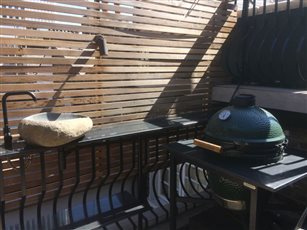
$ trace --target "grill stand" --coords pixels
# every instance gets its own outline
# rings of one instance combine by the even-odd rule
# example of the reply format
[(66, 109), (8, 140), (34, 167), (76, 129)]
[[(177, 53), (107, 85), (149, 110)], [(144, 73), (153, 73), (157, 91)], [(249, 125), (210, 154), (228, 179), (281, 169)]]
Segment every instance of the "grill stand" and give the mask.
[(248, 188), (250, 191), (250, 208), (249, 225), (249, 230), (256, 230), (257, 216), (257, 211), (258, 193), (258, 189), (256, 186), (249, 184), (245, 182), (244, 181), (244, 186)]
[[(256, 230), (257, 228), (258, 197), (259, 193), (259, 189), (270, 192), (276, 192), (306, 177), (307, 177), (306, 166), (307, 168), (307, 158), (305, 154), (295, 153), (292, 154), (286, 153), (283, 160), (277, 163), (255, 167), (250, 167), (246, 165), (237, 165), (227, 164), (223, 161), (214, 157), (214, 153), (199, 148), (192, 144), (193, 140), (185, 140), (166, 146), (170, 153), (170, 230), (176, 230), (177, 207), (176, 206), (177, 201), (176, 174), (177, 169), (176, 165), (180, 163), (187, 162), (193, 164), (198, 167), (208, 170), (212, 170), (223, 175), (230, 175), (250, 190), (250, 205), (249, 230)], [(266, 172), (262, 171), (265, 167)]]

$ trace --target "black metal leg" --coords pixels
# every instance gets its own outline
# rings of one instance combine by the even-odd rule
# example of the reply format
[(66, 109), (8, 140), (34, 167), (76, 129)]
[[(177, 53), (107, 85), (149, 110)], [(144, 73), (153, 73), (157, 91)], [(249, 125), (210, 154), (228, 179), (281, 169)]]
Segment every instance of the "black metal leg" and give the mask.
[(59, 222), (57, 212), (57, 208), (58, 200), (60, 196), (63, 186), (64, 177), (63, 173), (64, 169), (64, 153), (63, 149), (58, 149), (58, 168), (59, 182), (58, 187), (53, 200), (53, 221), (54, 227), (55, 229), (59, 228)]
[[(143, 168), (142, 170), (143, 164), (143, 160), (142, 156), (143, 152), (142, 150), (143, 146), (143, 141), (141, 137), (139, 137), (139, 144), (138, 161), (138, 199), (143, 202), (144, 201), (143, 194), (143, 174)], [(142, 230), (143, 228), (143, 215), (144, 214), (140, 213), (138, 215), (138, 230)]]
[(307, 214), (307, 207), (306, 207), (301, 216), (299, 220), (296, 225), (295, 229), (301, 229), (303, 227), (305, 220), (306, 222)]
[(5, 229), (5, 204), (4, 193), (4, 178), (3, 171), (2, 160), (0, 160), (0, 229)]
[(170, 230), (176, 230), (176, 219), (177, 213), (176, 198), (177, 194), (176, 183), (176, 162), (175, 157), (173, 153), (171, 153), (170, 156)]
[(87, 196), (90, 189), (96, 177), (96, 145), (92, 145), (91, 150), (91, 174), (92, 174), (91, 178), (86, 187), (83, 196), (83, 210), (85, 218), (87, 218), (89, 217), (87, 203)]
[(37, 213), (38, 229), (42, 229), (44, 228), (42, 222), (42, 206), (45, 194), (46, 194), (46, 173), (45, 158), (45, 154), (46, 153), (42, 152), (40, 154), (40, 158), (41, 176), (41, 192), (38, 203), (37, 208)]
[(69, 195), (68, 202), (68, 208), (70, 223), (73, 223), (74, 221), (74, 219), (72, 209), (72, 203), (73, 197), (76, 192), (78, 186), (80, 182), (80, 158), (79, 151), (77, 148), (75, 151), (75, 179), (75, 183)]
[(20, 204), (19, 212), (20, 228), (23, 230), (25, 229), (24, 211), (26, 199), (26, 183), (25, 166), (24, 158), (22, 155), (19, 159), (20, 164), (20, 168), (21, 186), (21, 192), (22, 194)]
[(257, 187), (253, 186), (247, 188), (251, 189), (250, 190), (250, 209), (249, 226), (249, 230), (256, 230), (257, 216), (257, 207), (258, 195), (258, 191)]
[(110, 175), (111, 170), (110, 161), (110, 144), (108, 140), (106, 143), (106, 165), (107, 169), (106, 170), (106, 174), (101, 180), (98, 186), (98, 188), (96, 194), (96, 201), (99, 214), (101, 214), (103, 210), (102, 209), (100, 199), (100, 193), (102, 188), (109, 177)]

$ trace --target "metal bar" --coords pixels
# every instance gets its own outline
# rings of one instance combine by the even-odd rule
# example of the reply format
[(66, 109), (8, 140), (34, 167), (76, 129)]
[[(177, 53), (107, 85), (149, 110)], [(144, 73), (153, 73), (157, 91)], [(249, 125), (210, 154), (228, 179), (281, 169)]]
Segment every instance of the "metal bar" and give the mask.
[(198, 124), (195, 124), (194, 129), (194, 138), (197, 138), (198, 134)]
[(110, 184), (108, 192), (108, 197), (111, 210), (115, 209), (114, 208), (112, 197), (112, 193), (113, 187), (115, 183), (121, 174), (123, 170), (123, 146), (122, 139), (120, 139), (120, 148), (119, 155), (120, 153), (119, 158), (120, 164), (118, 173), (114, 176), (114, 178)]
[(196, 190), (198, 189), (195, 188), (191, 178), (191, 165), (193, 164), (189, 163), (188, 170), (188, 179), (190, 183), (192, 189), (195, 193), (196, 194), (200, 197), (204, 199), (206, 198)]
[[(121, 184), (121, 194), (125, 193), (124, 192), (126, 182), (128, 178), (129, 178), (135, 167), (135, 139), (133, 139), (132, 144), (132, 152), (131, 156), (132, 162), (131, 166), (129, 170), (126, 174), (126, 175)], [(135, 223), (134, 222), (131, 217), (128, 217), (129, 222), (132, 224), (134, 230), (135, 229), (137, 228), (137, 227)]]
[(182, 179), (182, 175), (181, 177), (183, 169), (183, 168), (185, 164), (186, 163), (182, 163), (180, 166), (179, 173), (179, 181), (182, 188), (186, 196), (191, 197), (189, 193), (187, 191), (185, 187), (184, 183)]
[(161, 202), (157, 193), (155, 181), (156, 181), (156, 177), (158, 170), (156, 170), (153, 175), (152, 184), (154, 195), (159, 205), (165, 213), (166, 215), (166, 219), (170, 218), (169, 217), (169, 213), (168, 211)]
[(41, 183), (41, 192), (38, 203), (37, 208), (37, 215), (38, 227), (39, 229), (43, 229), (42, 223), (42, 219), (41, 212), (42, 205), (46, 191), (46, 175), (45, 158), (45, 154), (44, 152), (40, 152), (40, 159)]
[(125, 187), (126, 182), (129, 177), (135, 168), (135, 153), (136, 155), (135, 148), (135, 140), (133, 140), (132, 145), (132, 155), (131, 153), (132, 164), (130, 168), (122, 182), (121, 187), (121, 193), (123, 194)]
[(128, 217), (129, 222), (132, 224), (133, 229), (137, 229), (137, 225), (136, 225), (131, 217)]
[(252, 15), (255, 16), (256, 14), (256, 1), (253, 2)]
[[(188, 180), (192, 189), (194, 192), (195, 193), (200, 197), (204, 198), (196, 189), (194, 186), (192, 181), (191, 178), (190, 169), (191, 171), (191, 164), (187, 164), (189, 165), (188, 168)], [(181, 177), (183, 166), (186, 164), (182, 164), (180, 170), (180, 182), (183, 189), (188, 198), (193, 198), (186, 189), (185, 186), (186, 186), (184, 181), (182, 181), (182, 175)], [(187, 212), (188, 208), (187, 204), (183, 201), (183, 202), (185, 205), (185, 209)], [(193, 203), (193, 207), (195, 208), (196, 207), (196, 203)], [(186, 177), (186, 175), (183, 176)]]
[[(241, 49), (241, 55), (240, 55), (242, 59), (240, 60), (241, 64), (241, 67), (239, 67), (239, 72), (240, 70), (241, 76), (239, 82), (235, 91), (234, 92), (231, 100), (232, 100), (239, 89), (242, 82), (247, 81), (245, 80), (250, 81), (250, 79), (255, 78), (254, 73), (255, 72), (250, 71), (251, 67), (251, 63), (255, 63), (250, 60), (250, 59), (254, 57), (254, 55), (250, 55), (254, 49), (255, 44), (254, 43), (258, 41), (257, 36), (260, 33), (257, 33), (258, 27), (255, 25), (257, 25), (256, 14), (256, 0), (253, 1), (252, 6), (253, 6), (252, 11), (252, 20), (248, 19), (249, 13), (249, 1), (244, 0), (243, 2), (242, 17), (242, 25), (240, 25), (243, 29), (246, 28), (243, 36), (241, 44), (242, 44)], [(241, 77), (243, 76), (249, 76), (247, 77)], [(253, 74), (248, 74), (248, 73), (252, 73)]]
[[(302, 66), (303, 63), (305, 63), (305, 61), (301, 61), (302, 59), (302, 54), (304, 54), (304, 51), (302, 51), (307, 49), (304, 49), (304, 44), (306, 44), (306, 30), (307, 32), (306, 25), (307, 14), (305, 11), (306, 8), (304, 8), (304, 0), (300, 0), (301, 18), (301, 25), (305, 25), (303, 32), (301, 34), (300, 39), (296, 48), (295, 56), (296, 58), (296, 70), (298, 77), (299, 75), (300, 80), (306, 83), (307, 81), (306, 73), (304, 73)], [(301, 27), (302, 29), (302, 26)]]
[[(123, 170), (123, 146), (122, 139), (120, 139), (120, 158), (119, 156), (120, 163), (120, 167), (119, 171), (114, 178), (110, 183), (109, 189), (108, 192), (108, 197), (110, 208), (113, 213), (113, 216), (117, 215), (116, 214), (116, 213), (112, 211), (114, 211), (114, 207), (112, 197), (112, 193), (113, 187), (116, 181), (122, 172)], [(120, 226), (119, 222), (115, 222), (115, 223), (119, 229), (122, 229), (121, 224)]]
[(75, 179), (75, 183), (69, 195), (68, 202), (68, 211), (69, 215), (70, 223), (72, 223), (74, 222), (73, 218), (72, 207), (72, 203), (73, 195), (74, 195), (77, 188), (80, 182), (80, 166), (79, 151), (77, 148), (75, 151)]
[(144, 165), (147, 165), (148, 161), (148, 139), (146, 136), (144, 139)]
[(123, 229), (119, 222), (117, 220), (115, 223), (118, 229), (123, 230)]
[[(142, 158), (143, 150), (142, 152), (143, 144), (143, 140), (140, 136), (139, 138), (139, 144), (138, 161), (138, 198), (141, 203), (144, 199), (143, 198), (143, 188), (142, 184), (143, 180), (143, 168), (142, 170), (143, 164), (143, 156)], [(142, 224), (143, 215), (142, 213), (138, 213), (138, 229), (141, 230), (143, 229), (143, 222)]]
[(185, 130), (186, 138), (187, 139), (189, 139), (189, 127), (187, 126)]
[(277, 15), (278, 10), (278, 6), (279, 4), (278, 0), (275, 0), (274, 10), (275, 14), (275, 17), (277, 17), (278, 13)]
[(303, 225), (306, 220), (307, 214), (307, 207), (306, 207), (299, 219), (294, 229), (295, 230), (297, 230), (302, 229)]
[[(166, 153), (166, 159), (164, 165), (163, 163), (162, 178), (161, 182), (162, 184), (162, 190), (167, 200), (170, 201), (170, 199), (167, 191), (165, 187), (165, 184), (163, 183), (165, 179), (165, 176), (167, 168), (169, 165), (168, 158), (169, 160), (169, 155), (170, 154)], [(167, 144), (169, 144), (169, 135), (167, 135), (166, 138)], [(176, 135), (176, 137), (179, 141), (179, 135)], [(177, 131), (179, 131), (178, 128)]]
[(243, 6), (242, 13), (242, 17), (247, 17), (248, 15), (249, 4), (249, 0), (243, 0)]
[(162, 171), (162, 181), (161, 179), (162, 186), (162, 190), (167, 200), (170, 201), (169, 195), (167, 190), (165, 186), (165, 183), (163, 183), (165, 180), (165, 176), (167, 168), (168, 167), (164, 167)]
[[(120, 167), (119, 171), (110, 184), (109, 188), (109, 192), (108, 199), (109, 197), (109, 202), (112, 212), (114, 208), (113, 203), (112, 196), (112, 192), (113, 186), (121, 174), (123, 170), (123, 143), (121, 138), (120, 140)], [(120, 224), (119, 222), (115, 222), (118, 228), (122, 230), (123, 229)], [(116, 214), (114, 211), (113, 213), (114, 217)], [(123, 196), (123, 193), (122, 194)]]
[[(132, 216), (134, 216), (138, 214), (139, 212), (144, 210), (144, 207), (142, 207), (142, 208), (134, 210), (130, 210), (128, 214), (127, 212), (126, 214), (125, 209), (121, 210), (125, 212), (120, 212), (115, 216), (109, 215), (110, 214), (108, 211), (108, 215), (94, 216), (93, 217), (92, 219), (90, 216), (90, 220), (85, 223), (86, 224), (90, 224), (97, 221), (99, 224), (99, 226), (97, 226), (100, 230), (100, 228), (107, 229), (113, 229), (113, 226), (110, 226), (110, 228), (109, 227), (109, 225), (113, 224), (117, 221), (118, 222), (126, 219), (127, 217), (127, 215)], [(69, 228), (65, 228), (65, 229), (69, 230), (77, 228), (81, 230), (80, 225), (83, 225), (83, 229), (85, 228), (84, 223), (85, 222), (77, 222), (77, 224), (75, 224)], [(129, 229), (129, 228), (126, 224), (124, 229)], [(89, 228), (92, 229), (98, 229), (94, 227), (92, 227)], [(105, 227), (105, 228), (102, 227), (106, 226)]]
[[(182, 172), (184, 164), (185, 163), (181, 164), (179, 172), (179, 182), (181, 186), (182, 189), (187, 197), (191, 197), (188, 193), (185, 188), (185, 186), (182, 180)], [(186, 202), (183, 202), (183, 203), (185, 207), (185, 211), (189, 210), (188, 209), (188, 206)]]
[(214, 203), (212, 202), (217, 203), (212, 199), (205, 199), (198, 197), (184, 197), (178, 196), (177, 198), (177, 202), (195, 203), (198, 205), (206, 205)]
[(4, 194), (5, 196), (4, 189), (4, 181), (3, 170), (2, 159), (0, 159), (0, 214), (1, 216), (0, 223), (1, 221), (0, 226), (2, 229), (6, 229), (5, 220), (5, 201)]
[(199, 177), (198, 167), (195, 167), (196, 176), (198, 183), (201, 187), (209, 196), (210, 199), (211, 196), (211, 192), (210, 194), (205, 186), (204, 186)]
[(170, 230), (176, 230), (177, 209), (176, 201), (177, 195), (176, 187), (177, 167), (175, 158), (175, 154), (171, 154), (170, 159)]
[(148, 219), (143, 215), (142, 214), (145, 224), (145, 229), (148, 229), (148, 225), (149, 227), (148, 223)]
[[(153, 174), (152, 183), (153, 192), (156, 200), (158, 204), (165, 213), (166, 215), (166, 219), (170, 218), (169, 217), (169, 213), (168, 211), (161, 202), (159, 197), (157, 193), (156, 182), (157, 175), (160, 170), (161, 169), (156, 169)], [(159, 160), (159, 139), (160, 138), (156, 137), (155, 146), (156, 144), (156, 149), (155, 153), (156, 161), (157, 163)], [(162, 185), (163, 184), (163, 180), (161, 180)], [(157, 219), (157, 215), (156, 217), (156, 221), (158, 221)]]
[(180, 139), (180, 135), (179, 137), (180, 130), (178, 126), (176, 129), (176, 141), (179, 141)]
[(99, 185), (97, 189), (96, 198), (97, 205), (98, 211), (99, 213), (103, 213), (102, 212), (100, 201), (100, 194), (102, 187), (103, 186), (105, 182), (108, 178), (110, 174), (110, 144), (107, 140), (106, 145), (106, 154), (107, 172), (105, 176), (105, 177), (102, 178)]
[[(148, 180), (145, 178), (148, 178), (148, 174), (147, 171), (143, 170), (148, 164), (148, 139), (145, 135), (143, 142), (144, 140), (144, 145), (143, 149), (144, 153), (143, 152), (144, 158), (144, 163), (143, 161), (141, 165), (142, 175), (142, 193), (142, 197), (141, 201), (144, 202), (148, 196)], [(149, 228), (148, 227), (148, 220), (146, 216), (144, 215), (142, 215), (143, 220), (144, 218), (145, 224), (145, 229)]]
[(169, 137), (169, 133), (168, 135), (169, 131), (167, 129), (166, 136), (166, 143), (169, 144), (170, 142)]
[(25, 229), (24, 220), (24, 209), (26, 198), (26, 186), (25, 169), (24, 156), (20, 156), (22, 157), (19, 157), (20, 169), (21, 189), (21, 198), (19, 211), (19, 215), (20, 227), (22, 230)]
[[(134, 178), (133, 179), (131, 185), (131, 192), (134, 197), (136, 197), (136, 192), (135, 192), (137, 177), (137, 175), (136, 175), (132, 177)], [(135, 141), (134, 139), (133, 146), (133, 151), (135, 155), (138, 154), (137, 149), (136, 139)]]
[(287, 13), (287, 24), (289, 28), (291, 28), (292, 29), (285, 31), (288, 33), (284, 36), (286, 36), (286, 38), (283, 42), (281, 54), (281, 59), (280, 57), (281, 62), (281, 66), (280, 66), (282, 70), (282, 74), (281, 81), (283, 78), (287, 78), (289, 76), (286, 76), (288, 64), (287, 55), (288, 57), (288, 52), (286, 52), (289, 45), (289, 41), (291, 41), (291, 39), (290, 39), (294, 31), (294, 26), (292, 23), (291, 17), (290, 0), (287, 0), (287, 5), (286, 9)]
[(91, 152), (91, 174), (92, 174), (91, 178), (86, 187), (83, 196), (83, 210), (85, 218), (88, 218), (87, 202), (87, 198), (88, 192), (92, 185), (95, 179), (96, 175), (96, 145), (92, 145)]
[(210, 186), (209, 179), (205, 169), (203, 169), (203, 175), (208, 185), (209, 188)]
[(63, 187), (63, 168), (64, 160), (63, 149), (58, 149), (58, 166), (59, 182), (58, 189), (55, 194), (55, 196), (53, 202), (53, 217), (54, 229), (59, 228), (59, 225), (57, 215), (57, 203), (61, 192)]
[[(153, 171), (152, 170), (157, 164), (159, 160), (159, 140), (158, 136), (155, 136), (155, 160), (153, 164), (150, 168), (149, 171)], [(151, 207), (150, 212), (154, 215), (155, 219), (155, 223), (158, 224), (159, 222), (159, 217), (153, 209)], [(154, 179), (152, 185), (155, 186)], [(157, 172), (157, 169), (156, 170)]]
[(257, 216), (257, 209), (258, 195), (258, 191), (257, 187), (253, 187), (255, 188), (249, 188), (250, 192), (250, 208), (249, 225), (249, 230), (256, 230)]
[(290, 17), (290, 0), (287, 0), (286, 10), (287, 10), (288, 17)]

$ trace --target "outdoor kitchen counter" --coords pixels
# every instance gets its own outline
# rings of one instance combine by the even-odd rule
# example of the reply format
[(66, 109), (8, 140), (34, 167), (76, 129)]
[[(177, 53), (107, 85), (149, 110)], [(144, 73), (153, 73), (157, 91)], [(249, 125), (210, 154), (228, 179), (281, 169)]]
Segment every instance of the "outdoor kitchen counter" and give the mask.
[[(84, 137), (78, 140), (65, 145), (60, 147), (68, 148), (77, 145), (84, 145), (91, 144), (97, 142), (109, 140), (138, 135), (148, 134), (165, 130), (176, 128), (181, 128), (200, 124), (204, 124), (208, 119), (208, 114), (200, 113), (191, 113), (183, 116), (179, 116), (168, 118), (160, 118), (148, 120), (144, 121), (145, 120), (134, 121), (121, 123), (109, 124), (93, 128), (93, 129), (86, 133)], [(48, 148), (44, 147), (26, 145), (24, 141), (20, 141), (13, 143), (13, 149), (11, 150), (5, 149), (0, 140), (0, 157), (13, 157), (23, 153), (28, 153), (32, 151), (45, 151), (58, 148), (56, 147), (52, 148)]]
[(217, 155), (217, 154), (207, 150), (202, 149), (194, 145), (192, 140), (187, 140), (167, 145), (168, 150), (171, 152), (171, 186), (170, 184), (171, 192), (171, 222), (170, 220), (171, 230), (176, 229), (176, 165), (183, 162), (191, 163), (199, 167), (216, 172), (222, 175), (225, 175), (241, 183), (250, 190), (251, 196), (249, 229), (253, 230), (256, 229), (256, 222), (257, 200), (258, 188), (260, 188), (271, 192), (275, 192), (292, 184), (302, 179), (307, 176), (307, 156), (300, 153), (289, 150), (284, 154), (284, 158), (280, 161), (276, 163), (265, 164), (261, 165), (254, 165), (241, 162), (243, 161), (226, 160)]
[[(80, 227), (87, 229), (92, 225), (101, 227), (129, 217), (137, 215), (135, 226), (142, 230), (142, 213), (149, 209), (149, 204), (147, 200), (147, 187), (143, 185), (147, 180), (147, 169), (149, 164), (145, 163), (148, 156), (147, 147), (147, 139), (174, 136), (174, 133), (182, 133), (187, 139), (190, 134), (192, 137), (201, 132), (208, 117), (203, 113), (191, 114), (169, 118), (162, 118), (143, 121), (135, 121), (111, 124), (93, 128), (81, 139), (59, 147), (49, 148), (27, 145), (22, 140), (14, 144), (12, 150), (0, 148), (0, 229), (7, 229), (8, 214), (6, 212), (6, 205), (10, 200), (6, 199), (7, 190), (5, 186), (6, 176), (3, 164), (12, 159), (19, 160), (19, 171), (11, 170), (16, 173), (16, 190), (19, 196), (16, 196), (20, 227), (22, 229), (27, 224), (26, 214), (29, 207), (25, 205), (30, 196), (28, 180), (36, 172), (37, 193), (38, 201), (33, 203), (37, 210), (36, 222), (39, 229), (43, 229), (42, 211), (50, 213), (55, 229), (73, 229)], [(50, 184), (47, 179), (51, 173), (45, 173), (51, 168), (47, 166), (49, 158), (56, 164), (52, 168), (52, 175), (58, 175), (51, 191), (46, 189)], [(136, 175), (133, 191), (129, 190), (125, 184), (129, 176), (134, 171)], [(69, 186), (65, 195), (63, 189), (68, 169), (73, 182)], [(100, 192), (108, 178), (108, 194), (106, 195)], [(106, 171), (105, 174), (99, 174), (97, 163), (101, 163)], [(103, 147), (105, 159), (97, 156), (98, 148)], [(78, 198), (74, 204), (73, 199), (78, 191), (78, 197), (83, 195), (83, 199), (78, 204)], [(82, 161), (81, 154), (86, 156), (90, 165), (86, 166)], [(89, 180), (84, 180), (82, 189), (80, 179), (84, 175), (90, 176)], [(68, 219), (64, 222), (60, 222), (60, 213), (64, 213)], [(44, 202), (50, 202), (54, 204), (50, 207), (42, 209)], [(131, 150), (123, 148), (124, 142), (129, 143)], [(114, 150), (110, 148), (115, 142), (120, 147)], [(120, 191), (113, 189), (115, 184), (122, 186)], [(27, 164), (29, 158), (33, 167), (28, 168)], [(44, 198), (48, 191), (51, 198)], [(38, 163), (33, 164), (33, 158)], [(179, 140), (174, 138), (170, 141)], [(87, 171), (83, 173), (84, 167)], [(167, 159), (164, 163), (168, 164)]]

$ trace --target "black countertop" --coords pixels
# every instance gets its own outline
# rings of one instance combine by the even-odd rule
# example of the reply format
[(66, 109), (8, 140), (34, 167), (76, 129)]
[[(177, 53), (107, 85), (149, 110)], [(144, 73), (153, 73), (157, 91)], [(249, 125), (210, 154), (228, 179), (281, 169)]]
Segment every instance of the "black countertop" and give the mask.
[[(169, 118), (161, 118), (144, 121), (145, 120), (130, 121), (119, 123), (104, 125), (100, 127), (96, 127), (87, 133), (86, 133), (84, 137), (76, 141), (66, 145), (63, 147), (68, 147), (78, 145), (86, 145), (92, 143), (121, 138), (137, 135), (144, 134), (148, 134), (154, 132), (165, 130), (172, 128), (176, 128), (185, 127), (191, 125), (195, 125), (199, 123), (204, 123), (208, 120), (208, 115), (201, 113), (193, 113)], [(51, 150), (56, 148), (47, 148), (35, 146), (26, 145), (22, 140), (21, 142), (13, 144), (13, 150), (8, 150), (1, 146), (0, 147), (0, 157), (13, 157), (18, 155), (18, 154)]]
[(241, 160), (229, 159), (207, 150), (201, 148), (194, 145), (192, 140), (187, 140), (167, 145), (168, 150), (173, 154), (176, 154), (176, 159), (184, 162), (188, 162), (205, 169), (212, 170), (222, 174), (256, 186), (268, 190), (272, 192), (277, 191), (307, 176), (307, 153), (304, 153), (292, 150), (286, 150), (283, 159), (276, 163), (264, 164), (245, 163)]

